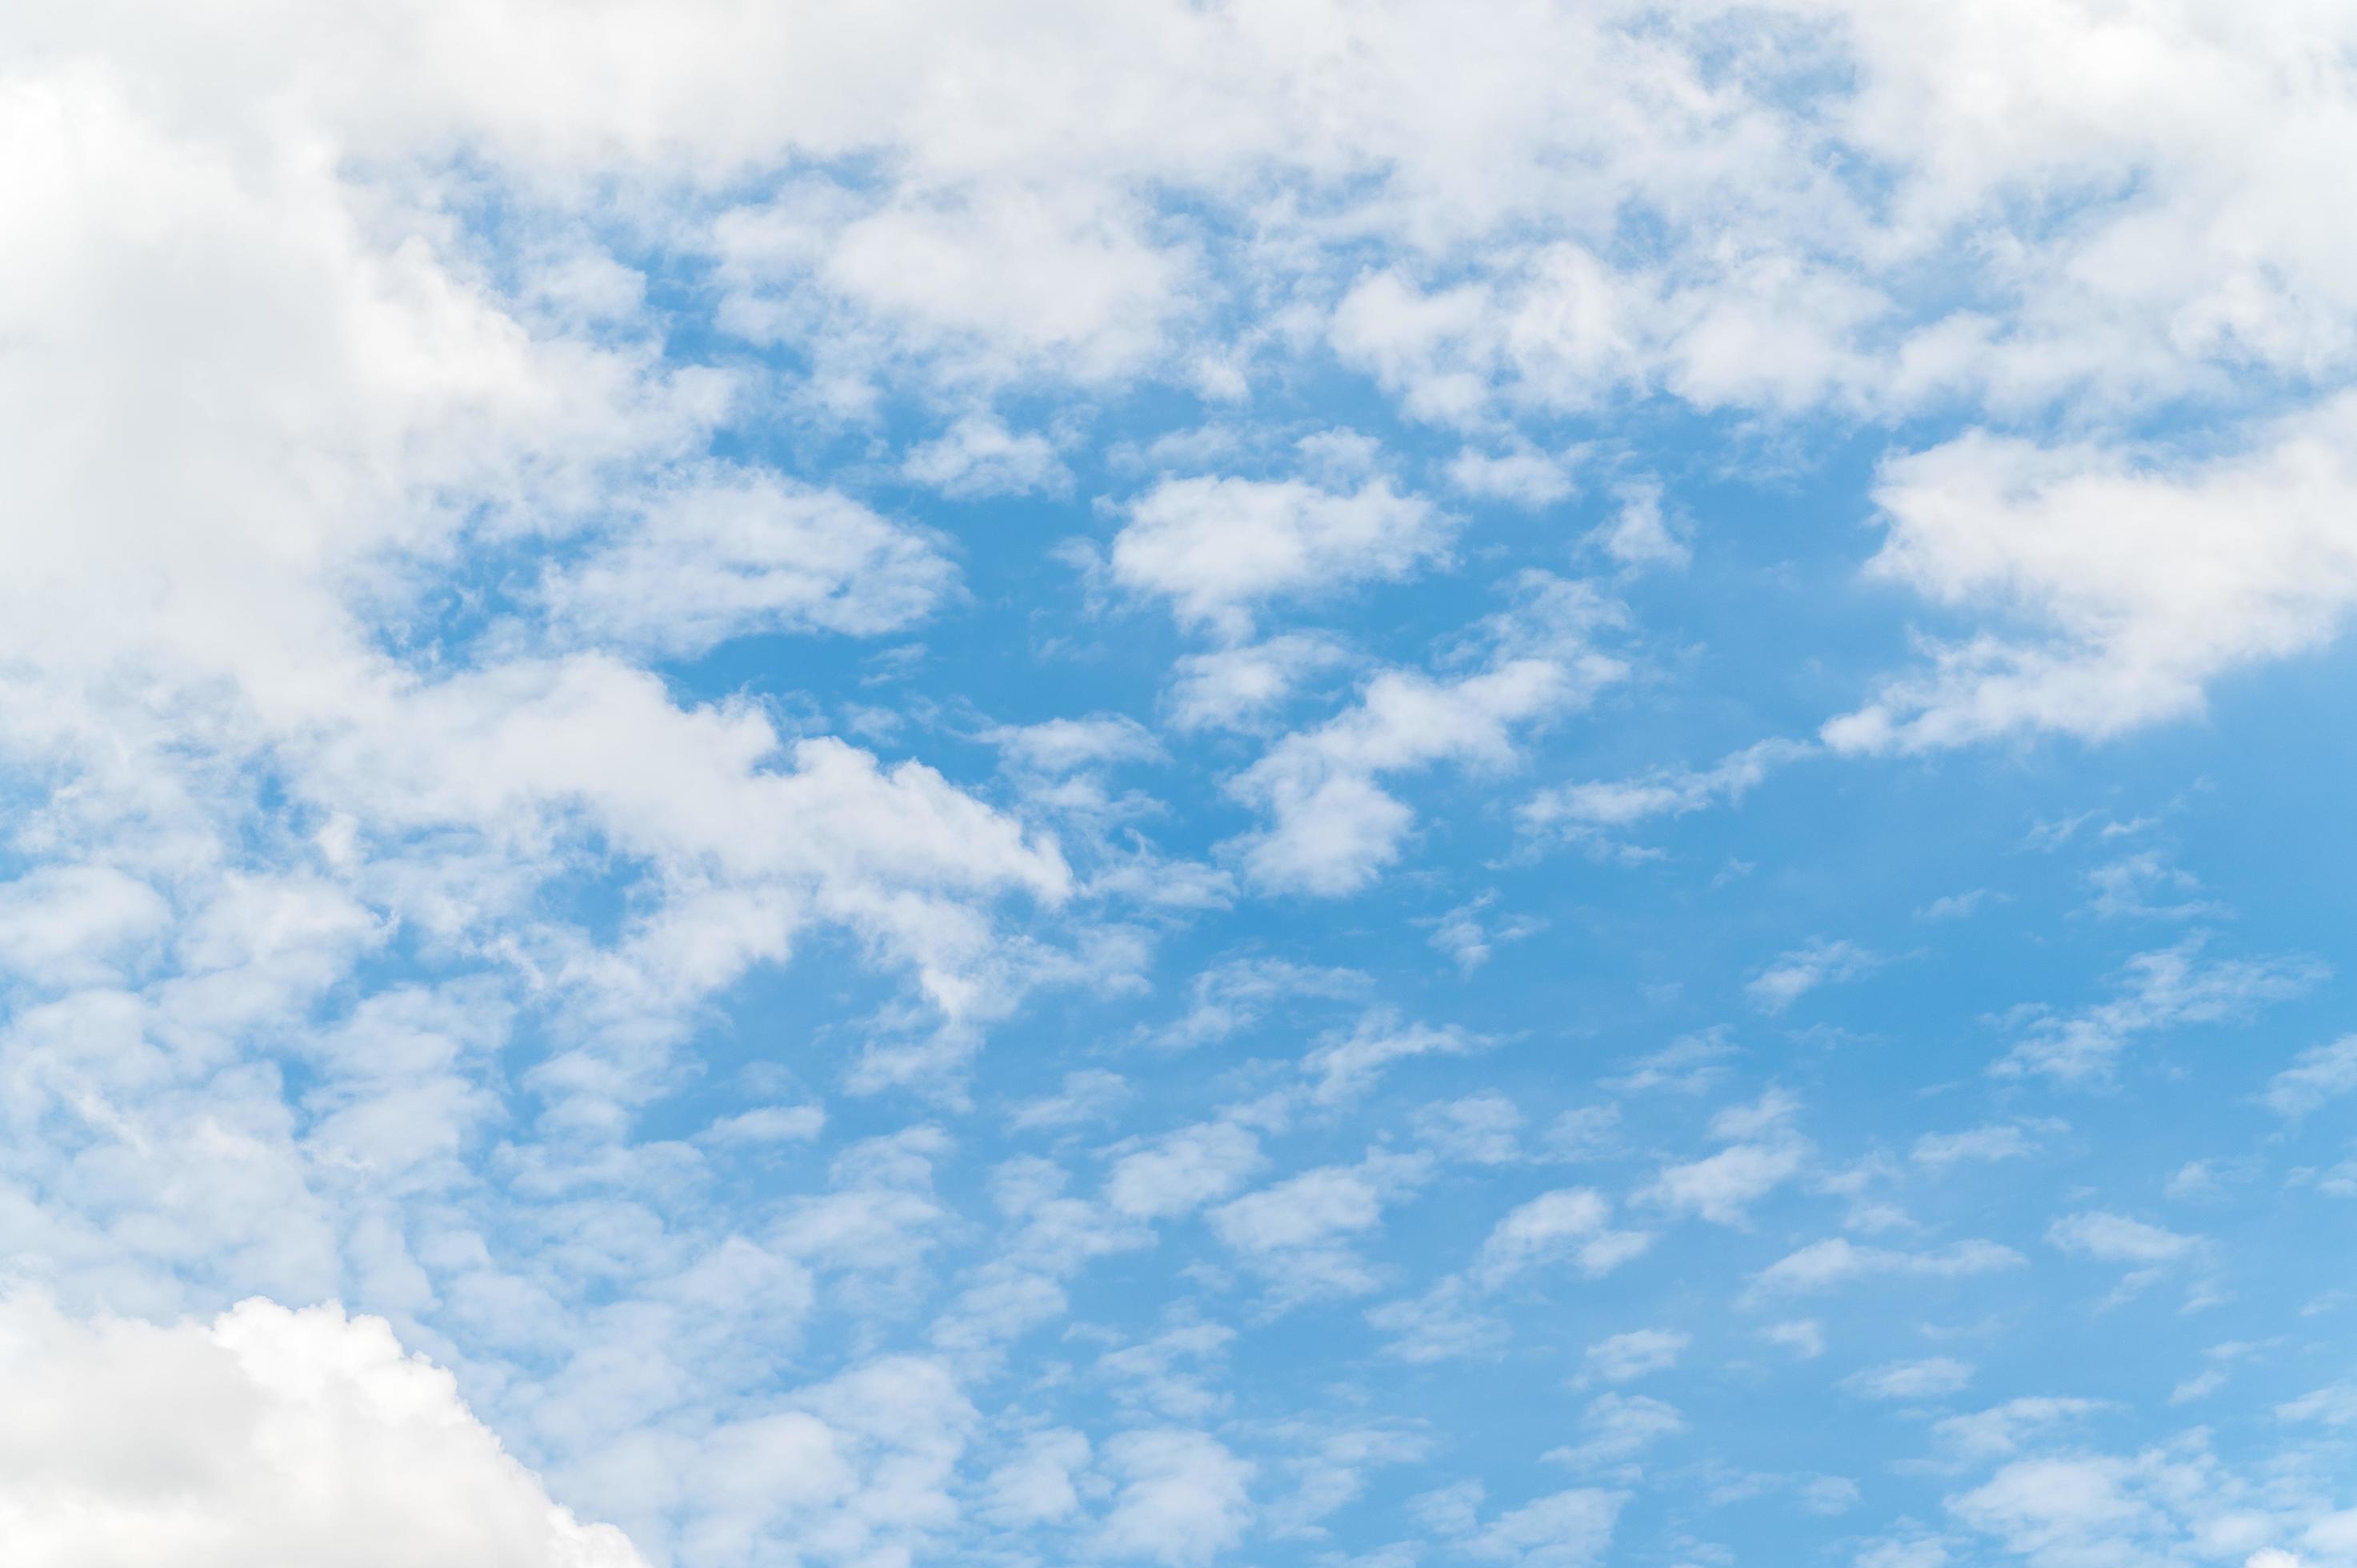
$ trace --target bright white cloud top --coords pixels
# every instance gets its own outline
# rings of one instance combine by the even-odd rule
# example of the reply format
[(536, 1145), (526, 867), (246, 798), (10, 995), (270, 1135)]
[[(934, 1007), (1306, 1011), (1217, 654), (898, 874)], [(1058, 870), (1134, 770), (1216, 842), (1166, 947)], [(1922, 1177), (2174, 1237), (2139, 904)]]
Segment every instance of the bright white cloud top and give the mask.
[(694, 1568), (959, 1563), (2142, 1564), (2357, 1565), (2356, 1028), (2347, 1009), (2357, 602), (2357, 11), (2307, 0), (1129, 4), (28, 3), (0, 20), (0, 1556), (49, 1568), (291, 1562)]

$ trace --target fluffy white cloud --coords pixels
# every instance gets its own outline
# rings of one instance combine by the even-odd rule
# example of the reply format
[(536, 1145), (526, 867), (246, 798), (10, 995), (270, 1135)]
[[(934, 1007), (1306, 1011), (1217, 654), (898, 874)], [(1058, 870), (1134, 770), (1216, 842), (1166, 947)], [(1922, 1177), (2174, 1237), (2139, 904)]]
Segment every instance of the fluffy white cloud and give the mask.
[(1361, 1017), (1349, 1034), (1329, 1036), (1304, 1058), (1304, 1070), (1317, 1077), (1310, 1091), (1314, 1100), (1329, 1104), (1347, 1100), (1368, 1089), (1391, 1063), (1430, 1054), (1464, 1055), (1482, 1043), (1458, 1027), (1436, 1028), (1403, 1019), (1394, 1010), (1378, 1009)]
[(1981, 1240), (1960, 1241), (1941, 1249), (1919, 1251), (1865, 1246), (1836, 1237), (1808, 1244), (1757, 1273), (1747, 1294), (1753, 1299), (1827, 1290), (1861, 1279), (1884, 1276), (1948, 1279), (1964, 1278), (2025, 1266), (2027, 1260), (2010, 1248)]
[(1208, 1562), (1237, 1543), (1253, 1511), (1249, 1489), (1254, 1467), (1207, 1434), (1176, 1428), (1122, 1433), (1106, 1444), (1106, 1459), (1121, 1478), (1121, 1489), (1096, 1538), (1097, 1550), (1115, 1558), (1146, 1558), (1173, 1566)]
[(1000, 421), (987, 414), (967, 414), (953, 423), (940, 437), (914, 447), (901, 465), (904, 478), (956, 499), (1068, 489), (1072, 478), (1057, 457), (1055, 446), (1045, 435), (1012, 433)]
[(1122, 1213), (1151, 1218), (1186, 1213), (1233, 1192), (1265, 1164), (1259, 1139), (1248, 1129), (1224, 1120), (1178, 1129), (1121, 1154), (1107, 1176), (1106, 1199)]
[(2024, 1039), (1991, 1070), (2003, 1077), (2038, 1073), (2070, 1082), (2098, 1079), (2112, 1071), (2117, 1058), (2136, 1036), (2187, 1025), (2211, 1024), (2244, 1018), (2264, 1004), (2300, 994), (2329, 972), (2319, 961), (2297, 956), (2255, 960), (2217, 960), (2204, 957), (2205, 938), (2198, 934), (2172, 947), (2136, 954), (2125, 965), (2115, 998), (2069, 1014), (2038, 1008), (2027, 1010)]
[(1500, 1516), (1462, 1543), (1477, 1558), (1517, 1564), (1523, 1568), (1577, 1568), (1601, 1560), (1609, 1548), (1627, 1494), (1583, 1487), (1544, 1496)]
[(2036, 1153), (2039, 1146), (2023, 1126), (2017, 1124), (1993, 1124), (1949, 1133), (1925, 1133), (1917, 1139), (1909, 1155), (1915, 1163), (1935, 1172), (1961, 1164), (1994, 1162), (2025, 1158)]
[(1970, 1382), (1975, 1369), (1968, 1364), (1951, 1358), (1941, 1357), (1911, 1361), (1895, 1362), (1859, 1371), (1844, 1380), (1844, 1387), (1865, 1397), (1880, 1400), (1919, 1400), (1959, 1392)]
[(1486, 1288), (1497, 1288), (1533, 1269), (1568, 1262), (1591, 1278), (1605, 1274), (1643, 1251), (1652, 1240), (1649, 1234), (1609, 1229), (1610, 1205), (1601, 1196), (1587, 1188), (1566, 1188), (1545, 1193), (1515, 1208), (1498, 1221), (1483, 1242), (1472, 1273)]
[(1813, 748), (1804, 743), (1771, 740), (1757, 743), (1726, 757), (1709, 769), (1663, 769), (1632, 779), (1567, 784), (1536, 793), (1520, 809), (1521, 821), (1532, 830), (1555, 832), (1573, 836), (1628, 827), (1654, 817), (1684, 815), (1723, 801), (1737, 801), (1784, 763), (1808, 754)]
[(613, 1526), (578, 1521), (474, 1418), (447, 1372), (403, 1351), (386, 1323), (323, 1306), (296, 1312), (256, 1298), (207, 1323), (161, 1326), (124, 1318), (72, 1319), (37, 1297), (16, 1295), (0, 1306), (0, 1524), (11, 1560), (31, 1568), (101, 1568), (164, 1562), (198, 1568), (284, 1562), (368, 1561), (393, 1568), (640, 1568), (645, 1561)]
[(1591, 1400), (1581, 1414), (1580, 1426), (1585, 1435), (1580, 1443), (1547, 1452), (1543, 1457), (1577, 1469), (1625, 1462), (1653, 1443), (1682, 1431), (1685, 1424), (1681, 1412), (1665, 1402), (1645, 1396), (1609, 1392)]
[(1621, 1382), (1665, 1369), (1674, 1365), (1691, 1342), (1691, 1336), (1675, 1330), (1642, 1329), (1614, 1336), (1587, 1347), (1584, 1359), (1589, 1375), (1611, 1382)]
[(1273, 1304), (1283, 1306), (1317, 1296), (1361, 1294), (1375, 1287), (1375, 1276), (1350, 1245), (1354, 1238), (1377, 1229), (1387, 1203), (1414, 1190), (1430, 1173), (1424, 1156), (1389, 1155), (1377, 1150), (1355, 1165), (1318, 1166), (1227, 1203), (1209, 1214), (1212, 1230), (1240, 1259), (1266, 1277)]
[(1448, 760), (1495, 771), (1516, 760), (1515, 729), (1579, 707), (1628, 672), (1626, 663), (1591, 646), (1592, 635), (1621, 619), (1620, 607), (1585, 585), (1532, 573), (1517, 585), (1517, 605), (1483, 626), (1492, 650), (1486, 668), (1451, 679), (1398, 668), (1381, 671), (1364, 683), (1356, 703), (1320, 725), (1287, 736), (1231, 783), (1232, 793), (1271, 817), (1269, 828), (1243, 841), (1246, 869), (1255, 882), (1272, 890), (1336, 897), (1362, 888), (1398, 856), (1415, 821), (1413, 811), (1377, 782), (1385, 775), (1421, 770)]
[(1168, 700), (1171, 721), (1183, 730), (1255, 728), (1289, 698), (1304, 678), (1343, 663), (1347, 656), (1339, 646), (1317, 637), (1293, 633), (1254, 643), (1186, 655), (1178, 661)]
[(2102, 1261), (2147, 1265), (2178, 1261), (2202, 1247), (2202, 1239), (2177, 1233), (2126, 1216), (2101, 1211), (2085, 1211), (2058, 1219), (2049, 1227), (2048, 1239), (2059, 1248)]
[(1632, 571), (1658, 568), (1682, 571), (1691, 562), (1691, 550), (1665, 516), (1661, 489), (1658, 484), (1632, 482), (1620, 488), (1620, 504), (1612, 521), (1593, 535), (1598, 547), (1623, 568)]
[(1112, 578), (1128, 590), (1168, 598), (1181, 621), (1236, 640), (1249, 634), (1254, 611), (1274, 600), (1322, 596), (1369, 581), (1399, 580), (1443, 560), (1455, 531), (1455, 521), (1420, 497), (1399, 494), (1387, 480), (1374, 479), (1354, 491), (1338, 494), (1298, 480), (1196, 478), (1166, 479), (1132, 503), (1108, 557)]
[(1729, 1107), (1714, 1116), (1709, 1132), (1729, 1146), (1700, 1159), (1663, 1167), (1641, 1195), (1646, 1201), (1723, 1225), (1748, 1226), (1749, 1206), (1799, 1174), (1813, 1157), (1813, 1146), (1790, 1126), (1799, 1103), (1783, 1091), (1771, 1090), (1752, 1104)]
[(91, 983), (117, 973), (122, 961), (160, 936), (170, 922), (170, 907), (153, 886), (111, 867), (87, 865), (44, 867), (0, 886), (0, 963), (25, 980), (60, 987)]
[(2029, 636), (1987, 633), (1942, 647), (1929, 673), (1899, 680), (1867, 707), (1826, 725), (1827, 743), (1845, 750), (1921, 749), (2024, 731), (2054, 730), (2097, 738), (2199, 709), (2209, 681), (2236, 667), (2315, 647), (2335, 634), (2357, 601), (2357, 533), (2346, 522), (2357, 479), (2347, 455), (2357, 406), (2344, 401), (2298, 416), (2238, 456), (2170, 464), (2085, 446), (2051, 448), (1980, 433), (1886, 465), (1877, 493), (1890, 535), (1868, 570), (1941, 602), (2028, 624)]
[(2357, 1089), (2357, 1036), (2350, 1036), (2302, 1052), (2294, 1064), (2272, 1076), (2259, 1099), (2279, 1116), (2296, 1120), (2311, 1112), (2330, 1100)]
[(867, 636), (899, 629), (920, 618), (957, 588), (956, 570), (928, 536), (889, 522), (849, 498), (793, 484), (773, 474), (705, 475), (653, 499), (636, 524), (579, 563), (552, 574), (541, 590), (557, 635), (587, 643), (693, 656), (731, 638), (755, 632), (820, 630)]
[(1765, 1012), (1781, 1013), (1812, 991), (1824, 984), (1850, 982), (1869, 973), (1885, 961), (1878, 954), (1847, 940), (1820, 940), (1782, 955), (1759, 972), (1746, 985), (1747, 995)]

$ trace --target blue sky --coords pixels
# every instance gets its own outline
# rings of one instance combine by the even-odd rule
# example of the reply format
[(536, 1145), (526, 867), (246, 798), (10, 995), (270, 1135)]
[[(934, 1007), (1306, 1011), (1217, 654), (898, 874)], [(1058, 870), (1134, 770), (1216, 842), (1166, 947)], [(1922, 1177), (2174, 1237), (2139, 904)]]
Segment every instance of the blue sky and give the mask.
[(0, 1541), (33, 1568), (343, 1562), (376, 1568), (871, 1568), (962, 1563), (2329, 1567), (2357, 1563), (2349, 876), (2357, 554), (2357, 236), (2330, 197), (2357, 145), (2352, 17), (2332, 5), (1692, 3), (803, 6), (720, 3), (91, 5), (0, 22), (0, 469), (10, 548), (0, 617)]

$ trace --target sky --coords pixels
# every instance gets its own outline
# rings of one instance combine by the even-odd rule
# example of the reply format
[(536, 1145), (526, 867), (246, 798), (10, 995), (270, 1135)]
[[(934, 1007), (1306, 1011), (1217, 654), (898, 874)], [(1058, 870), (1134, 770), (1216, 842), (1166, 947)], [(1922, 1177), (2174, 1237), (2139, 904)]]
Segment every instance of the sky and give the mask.
[(2349, 1004), (2357, 682), (2357, 11), (2335, 0), (16, 0), (0, 38), (0, 1538), (12, 1568), (864, 1568), (970, 1564), (2345, 1568), (2357, 1563), (2357, 1015)]

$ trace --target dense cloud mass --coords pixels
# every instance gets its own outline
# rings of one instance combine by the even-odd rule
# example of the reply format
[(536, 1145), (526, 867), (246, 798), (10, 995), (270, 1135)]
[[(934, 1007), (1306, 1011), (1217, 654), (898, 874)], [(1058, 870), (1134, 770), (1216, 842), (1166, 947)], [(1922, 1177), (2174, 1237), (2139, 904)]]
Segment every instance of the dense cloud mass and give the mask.
[(2357, 1564), (2357, 1372), (2349, 1359), (2357, 1047), (2345, 1009), (2357, 443), (2357, 10), (2319, 0), (1564, 0), (791, 4), (787, 0), (23, 0), (0, 23), (0, 1556), (44, 1568), (265, 1563), (681, 1568), (1080, 1562), (1320, 1563)]

